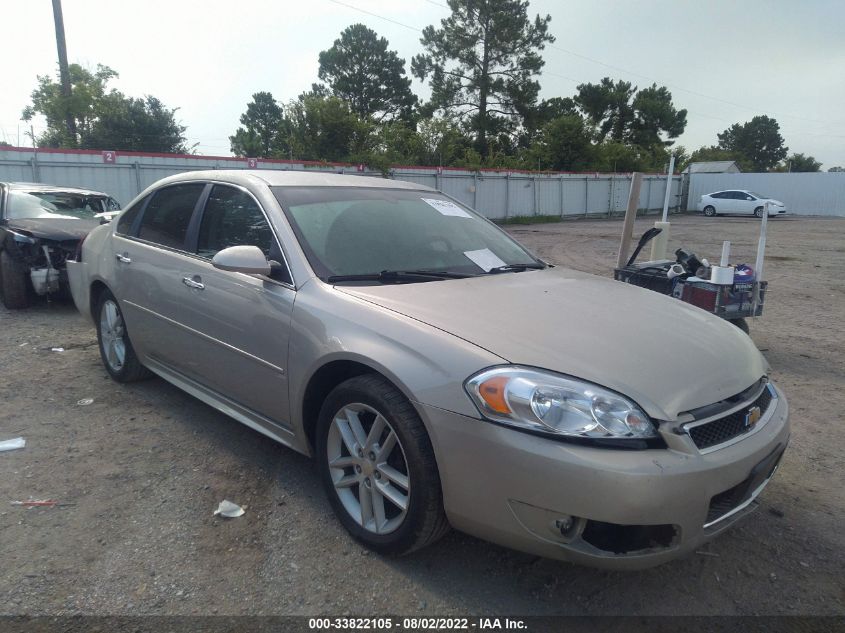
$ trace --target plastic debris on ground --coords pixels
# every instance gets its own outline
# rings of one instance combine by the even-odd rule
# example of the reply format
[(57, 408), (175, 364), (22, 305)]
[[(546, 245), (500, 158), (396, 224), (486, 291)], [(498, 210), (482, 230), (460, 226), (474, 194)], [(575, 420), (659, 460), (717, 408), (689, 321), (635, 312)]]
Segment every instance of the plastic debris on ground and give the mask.
[(65, 351), (63, 347), (55, 347), (51, 348), (52, 353), (53, 352), (57, 352), (60, 353)]
[(219, 515), (228, 518), (236, 518), (242, 516), (245, 512), (243, 508), (234, 503), (224, 499), (219, 505), (216, 511), (214, 511), (213, 516)]
[(38, 500), (16, 501), (12, 501), (11, 504), (12, 505), (27, 507), (53, 507), (58, 505), (58, 501), (50, 499), (46, 500)]
[(77, 405), (82, 406), (87, 406), (93, 403), (95, 399), (91, 398), (84, 398), (77, 401)]
[(24, 448), (26, 443), (25, 439), (21, 437), (10, 439), (11, 440), (0, 441), (0, 452), (14, 450)]

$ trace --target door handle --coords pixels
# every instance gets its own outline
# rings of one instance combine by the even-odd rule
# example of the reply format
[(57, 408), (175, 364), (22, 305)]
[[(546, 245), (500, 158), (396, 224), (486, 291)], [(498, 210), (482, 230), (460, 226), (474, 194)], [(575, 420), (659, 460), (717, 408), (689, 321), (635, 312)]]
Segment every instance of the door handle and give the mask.
[(187, 277), (183, 277), (182, 281), (187, 287), (194, 289), (203, 290), (205, 287), (203, 283), (194, 279)]
[(118, 261), (122, 263), (129, 264), (131, 263), (131, 258), (129, 257), (124, 254), (116, 253), (115, 256)]

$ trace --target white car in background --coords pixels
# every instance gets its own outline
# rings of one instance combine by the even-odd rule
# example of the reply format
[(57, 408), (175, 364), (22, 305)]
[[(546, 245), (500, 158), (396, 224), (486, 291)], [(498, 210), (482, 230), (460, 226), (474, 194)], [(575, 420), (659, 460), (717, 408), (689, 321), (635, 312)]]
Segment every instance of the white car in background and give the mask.
[(762, 217), (766, 203), (769, 203), (769, 217), (787, 213), (783, 202), (763, 196), (749, 190), (726, 190), (702, 195), (697, 208), (709, 217), (732, 214), (741, 215), (753, 215), (757, 217)]

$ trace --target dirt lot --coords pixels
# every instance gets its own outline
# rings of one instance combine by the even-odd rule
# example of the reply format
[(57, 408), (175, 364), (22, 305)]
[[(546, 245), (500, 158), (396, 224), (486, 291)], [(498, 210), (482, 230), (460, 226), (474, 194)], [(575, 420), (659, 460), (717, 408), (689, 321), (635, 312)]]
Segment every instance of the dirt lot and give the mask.
[[(745, 523), (684, 560), (639, 573), (611, 573), (530, 557), (453, 532), (431, 549), (394, 561), (371, 555), (352, 541), (335, 521), (311, 463), (157, 379), (125, 387), (110, 381), (101, 366), (94, 331), (69, 304), (42, 304), (21, 313), (0, 312), (0, 440), (24, 435), (27, 448), (0, 454), (0, 613), (23, 614), (488, 614), (845, 614), (845, 497), (843, 469), (845, 385), (845, 219), (786, 219), (772, 221), (769, 239), (768, 277), (772, 288), (764, 317), (751, 325), (752, 337), (771, 363), (774, 377), (791, 400), (793, 437), (781, 468), (762, 498), (760, 508)], [(554, 263), (604, 275), (611, 273), (621, 228), (617, 220), (512, 227), (513, 235)], [(681, 217), (674, 220), (672, 248), (680, 245), (717, 260), (722, 239), (732, 239), (736, 261), (754, 262), (757, 226), (753, 220)], [(247, 507), (245, 516), (232, 520), (213, 519), (212, 511), (224, 497)], [(29, 498), (57, 498), (65, 507), (27, 509), (8, 503)], [(651, 222), (640, 221), (634, 232), (638, 237)]]

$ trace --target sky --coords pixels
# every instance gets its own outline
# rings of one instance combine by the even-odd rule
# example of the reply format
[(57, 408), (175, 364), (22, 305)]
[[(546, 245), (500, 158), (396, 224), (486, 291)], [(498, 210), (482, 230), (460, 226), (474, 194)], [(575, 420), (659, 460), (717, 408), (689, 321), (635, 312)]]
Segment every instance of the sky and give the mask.
[[(669, 87), (676, 107), (688, 109), (688, 126), (677, 142), (690, 150), (717, 143), (717, 134), (736, 122), (742, 123), (761, 113), (777, 118), (788, 150), (812, 155), (827, 168), (845, 163), (845, 3), (840, 0), (585, 0), (531, 0), (529, 13), (553, 16), (549, 28), (557, 41), (542, 53), (546, 63), (540, 79), (542, 98), (573, 96), (579, 83), (597, 82), (606, 76), (644, 87), (654, 82)], [(360, 21), (388, 39), (409, 67), (411, 57), (421, 51), (420, 29), (449, 15), (445, 0), (123, 0), (63, 0), (68, 59), (94, 69), (101, 62), (121, 74), (112, 85), (130, 96), (155, 95), (169, 107), (178, 107), (177, 118), (186, 127), (189, 142), (199, 154), (230, 156), (228, 140), (253, 93), (268, 90), (282, 103), (294, 98), (317, 81), (318, 53), (330, 47), (344, 27)], [(3, 0), (2, 74), (5, 86), (0, 93), (0, 141), (29, 146), (28, 124), (19, 120), (40, 75), (57, 73), (57, 59), (51, 0)], [(413, 88), (423, 99), (429, 94), (425, 86), (414, 79)], [(43, 131), (44, 121), (35, 119), (35, 134)]]

